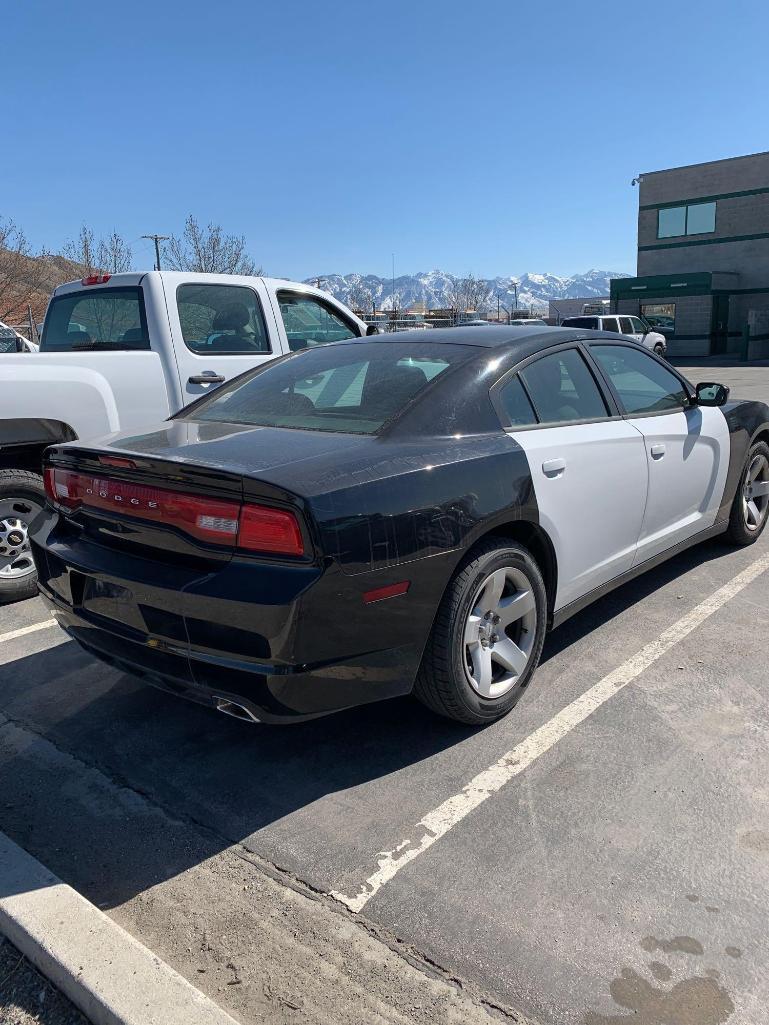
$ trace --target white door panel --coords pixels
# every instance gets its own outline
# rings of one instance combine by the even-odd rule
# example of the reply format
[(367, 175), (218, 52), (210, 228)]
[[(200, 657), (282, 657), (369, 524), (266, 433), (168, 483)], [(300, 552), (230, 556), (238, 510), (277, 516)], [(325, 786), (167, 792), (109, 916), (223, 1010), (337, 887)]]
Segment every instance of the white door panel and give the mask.
[(728, 426), (720, 409), (712, 407), (696, 407), (660, 416), (638, 417), (627, 421), (643, 434), (648, 455), (649, 493), (635, 561), (640, 563), (668, 549), (713, 525), (722, 499), (728, 467), (730, 446)]
[(613, 421), (508, 432), (526, 452), (532, 475), (541, 525), (553, 541), (558, 565), (558, 583), (554, 609), (559, 609), (627, 570), (632, 565), (645, 507), (648, 474), (644, 440), (637, 429), (625, 421)]

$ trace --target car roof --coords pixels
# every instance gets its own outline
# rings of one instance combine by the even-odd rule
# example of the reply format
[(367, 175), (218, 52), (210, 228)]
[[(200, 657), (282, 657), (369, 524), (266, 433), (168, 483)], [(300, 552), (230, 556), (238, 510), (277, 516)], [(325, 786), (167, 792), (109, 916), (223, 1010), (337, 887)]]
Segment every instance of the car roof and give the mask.
[(486, 323), (481, 331), (480, 326), (464, 325), (447, 328), (436, 328), (429, 332), (429, 338), (425, 338), (425, 332), (404, 331), (367, 337), (367, 341), (383, 344), (416, 340), (433, 344), (457, 344), (490, 348), (502, 347), (517, 348), (529, 348), (533, 342), (534, 347), (547, 348), (567, 341), (575, 337), (574, 329), (533, 325), (528, 331), (525, 326), (512, 327), (508, 325), (498, 326)]

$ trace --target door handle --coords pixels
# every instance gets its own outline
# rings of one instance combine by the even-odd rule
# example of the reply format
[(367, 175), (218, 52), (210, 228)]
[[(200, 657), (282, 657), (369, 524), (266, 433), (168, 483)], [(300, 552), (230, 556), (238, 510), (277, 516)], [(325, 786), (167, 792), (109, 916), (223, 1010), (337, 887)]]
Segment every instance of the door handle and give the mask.
[(225, 382), (225, 377), (210, 371), (197, 375), (193, 375), (188, 378), (188, 383), (193, 384), (219, 384)]
[(566, 464), (564, 458), (556, 458), (554, 459), (543, 461), (542, 468), (544, 475), (550, 478), (556, 478), (562, 476), (566, 468)]
[(666, 452), (666, 446), (663, 444), (657, 444), (651, 446), (650, 452), (653, 459), (658, 460), (662, 459)]

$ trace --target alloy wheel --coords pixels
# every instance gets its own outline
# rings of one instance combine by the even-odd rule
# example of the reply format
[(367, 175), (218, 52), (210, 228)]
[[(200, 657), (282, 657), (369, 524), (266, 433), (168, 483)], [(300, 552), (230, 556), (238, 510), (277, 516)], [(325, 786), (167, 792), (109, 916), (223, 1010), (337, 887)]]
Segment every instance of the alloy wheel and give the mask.
[(15, 580), (36, 572), (30, 549), (28, 534), (29, 524), (41, 509), (41, 504), (28, 498), (0, 499), (0, 580)]
[(464, 653), (465, 673), (470, 684), (479, 695), (486, 698), (499, 698), (517, 685), (529, 662), (536, 636), (537, 616), (535, 596), (530, 582), (523, 572), (510, 566), (493, 571), (479, 586), (471, 604), (464, 629)]
[(743, 514), (746, 527), (753, 532), (758, 531), (763, 525), (769, 509), (769, 461), (762, 453), (757, 453), (749, 463), (745, 476), (743, 487)]

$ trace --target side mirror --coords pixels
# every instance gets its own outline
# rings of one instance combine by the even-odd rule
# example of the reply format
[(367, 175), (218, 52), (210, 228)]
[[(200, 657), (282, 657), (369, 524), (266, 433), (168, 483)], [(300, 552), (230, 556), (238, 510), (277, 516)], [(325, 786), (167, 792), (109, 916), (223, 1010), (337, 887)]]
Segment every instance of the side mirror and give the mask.
[(711, 407), (724, 406), (729, 396), (729, 388), (719, 383), (700, 383), (696, 385), (695, 396), (696, 404)]
[(367, 325), (366, 334), (367, 337), (377, 335), (380, 333), (379, 327), (373, 324)]

